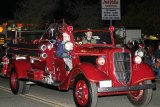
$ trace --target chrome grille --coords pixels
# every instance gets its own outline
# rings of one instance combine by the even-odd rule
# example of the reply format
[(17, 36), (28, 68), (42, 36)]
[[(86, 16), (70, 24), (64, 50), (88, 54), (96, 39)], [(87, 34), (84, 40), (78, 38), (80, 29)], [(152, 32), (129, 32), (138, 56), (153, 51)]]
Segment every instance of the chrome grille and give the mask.
[(130, 54), (129, 52), (116, 52), (118, 53), (114, 53), (114, 69), (115, 75), (118, 81), (123, 84), (127, 84), (130, 80), (131, 71), (131, 67)]

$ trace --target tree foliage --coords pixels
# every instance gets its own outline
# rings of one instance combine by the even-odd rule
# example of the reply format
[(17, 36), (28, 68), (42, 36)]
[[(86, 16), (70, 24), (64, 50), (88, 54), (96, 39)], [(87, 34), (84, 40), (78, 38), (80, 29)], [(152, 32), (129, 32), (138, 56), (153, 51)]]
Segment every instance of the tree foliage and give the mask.
[[(74, 29), (75, 27), (80, 29), (83, 28), (102, 28), (104, 24), (107, 25), (106, 21), (102, 21), (101, 18), (101, 0), (21, 0), (20, 4), (19, 2), (19, 7), (15, 13), (15, 19), (18, 21), (28, 23), (36, 23), (44, 25), (47, 22), (57, 18), (60, 19), (65, 19), (70, 21), (74, 25)], [(122, 17), (120, 21), (114, 21), (113, 25), (118, 26), (135, 27), (139, 27), (141, 28), (143, 33), (148, 34), (155, 34), (160, 33), (160, 17), (159, 19), (160, 13), (160, 6), (159, 8), (160, 1), (158, 0), (121, 0), (121, 9)]]
[(101, 27), (102, 24), (101, 19), (101, 11), (99, 11), (101, 8), (100, 1), (98, 0), (91, 1), (89, 0), (23, 0), (23, 1), (19, 3), (19, 8), (16, 12), (15, 15), (15, 19), (22, 22), (28, 23), (32, 23), (45, 24), (43, 23), (51, 20), (51, 18), (55, 18), (56, 19), (57, 17), (62, 19), (71, 20), (69, 21), (77, 27), (80, 28), (88, 28), (88, 27), (92, 28), (96, 28)]
[(28, 23), (40, 24), (48, 21), (53, 17), (52, 15), (56, 12), (59, 6), (58, 0), (25, 0), (21, 1), (18, 5), (19, 7), (16, 11), (14, 15), (15, 19), (18, 21)]
[(141, 28), (143, 33), (146, 34), (156, 34), (160, 33), (160, 18), (159, 20), (160, 12), (160, 6), (159, 8), (160, 1), (158, 0), (146, 0), (143, 2), (136, 2), (129, 5), (127, 9), (127, 13), (123, 16), (122, 15), (122, 19), (121, 22), (117, 25), (121, 25), (129, 27), (139, 27)]
[(101, 15), (101, 11), (99, 11), (101, 8), (100, 2), (97, 0), (93, 1), (89, 0), (65, 0), (65, 7), (66, 11), (65, 15), (69, 14), (70, 15), (70, 19), (73, 19), (74, 21), (74, 23), (79, 29), (84, 28), (100, 28), (102, 26)]

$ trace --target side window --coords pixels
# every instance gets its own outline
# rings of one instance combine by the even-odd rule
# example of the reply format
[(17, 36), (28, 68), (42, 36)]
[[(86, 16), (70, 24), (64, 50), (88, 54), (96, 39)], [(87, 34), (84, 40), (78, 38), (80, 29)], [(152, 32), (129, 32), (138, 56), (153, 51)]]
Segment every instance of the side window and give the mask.
[(97, 34), (99, 38), (98, 39), (99, 44), (112, 44), (112, 40), (111, 39), (110, 33), (106, 32), (100, 32)]
[(14, 43), (15, 39), (15, 31), (8, 31), (7, 34), (6, 42), (8, 43), (12, 43), (10, 44)]

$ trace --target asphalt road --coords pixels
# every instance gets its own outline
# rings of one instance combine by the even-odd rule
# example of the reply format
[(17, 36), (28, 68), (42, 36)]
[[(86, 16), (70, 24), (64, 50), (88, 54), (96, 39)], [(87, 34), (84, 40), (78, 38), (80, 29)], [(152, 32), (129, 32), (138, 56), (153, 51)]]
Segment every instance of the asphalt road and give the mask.
[[(66, 92), (59, 91), (52, 87), (47, 86), (47, 87), (42, 86), (38, 86), (36, 85), (31, 87), (30, 93), (26, 95), (13, 95), (9, 87), (9, 83), (8, 79), (0, 78), (0, 107), (76, 107), (74, 103), (73, 97), (72, 90), (70, 90)], [(97, 107), (135, 107), (130, 103), (125, 95), (118, 95), (120, 96), (115, 96), (99, 97), (98, 100)], [(152, 99), (150, 103), (147, 107), (160, 107), (160, 81), (155, 82), (157, 86), (156, 90), (153, 91), (153, 95)]]

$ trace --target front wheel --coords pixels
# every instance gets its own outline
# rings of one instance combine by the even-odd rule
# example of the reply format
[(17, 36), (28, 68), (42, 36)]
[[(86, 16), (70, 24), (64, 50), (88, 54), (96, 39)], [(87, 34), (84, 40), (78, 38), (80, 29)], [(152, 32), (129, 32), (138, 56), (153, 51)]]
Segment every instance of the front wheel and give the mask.
[(76, 77), (74, 84), (74, 86), (73, 95), (75, 103), (77, 106), (78, 107), (95, 107), (97, 103), (97, 88), (96, 84), (91, 82), (86, 79), (84, 75), (80, 74)]
[[(151, 89), (145, 89), (145, 90), (131, 91), (129, 92), (128, 96), (127, 96), (129, 100), (133, 105), (138, 106), (143, 106), (147, 105), (150, 101), (152, 97), (153, 90)], [(140, 85), (145, 84), (151, 84), (152, 83), (151, 80), (146, 80), (148, 81), (144, 81), (143, 83), (140, 83)]]
[(11, 71), (10, 78), (10, 87), (13, 93), (17, 95), (18, 94), (22, 93), (23, 87), (23, 81), (20, 81), (18, 78), (18, 76), (15, 70), (14, 69)]

